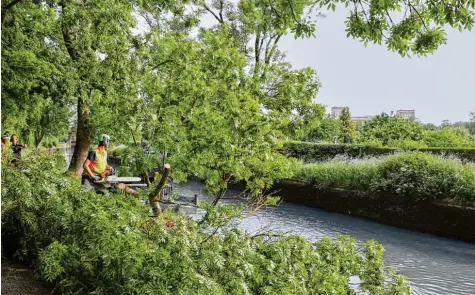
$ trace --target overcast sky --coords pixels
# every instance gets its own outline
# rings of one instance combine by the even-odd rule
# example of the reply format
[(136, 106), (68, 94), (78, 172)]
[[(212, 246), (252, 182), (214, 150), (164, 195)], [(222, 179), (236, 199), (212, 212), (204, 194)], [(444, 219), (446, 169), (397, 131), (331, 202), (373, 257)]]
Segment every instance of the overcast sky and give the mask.
[(447, 44), (428, 57), (401, 58), (397, 53), (387, 51), (385, 46), (368, 45), (365, 49), (363, 44), (356, 40), (346, 38), (344, 21), (348, 13), (343, 9), (338, 9), (317, 22), (316, 38), (295, 40), (292, 35), (287, 36), (282, 40), (280, 48), (287, 52), (288, 58), (295, 68), (310, 67), (316, 69), (323, 86), (317, 99), (328, 107), (335, 106), (349, 106), (353, 116), (371, 115), (401, 109), (415, 109), (417, 118), (422, 121), (439, 124), (442, 120), (465, 121), (469, 119), (469, 112), (475, 110), (475, 31), (460, 33), (454, 30), (449, 31)]

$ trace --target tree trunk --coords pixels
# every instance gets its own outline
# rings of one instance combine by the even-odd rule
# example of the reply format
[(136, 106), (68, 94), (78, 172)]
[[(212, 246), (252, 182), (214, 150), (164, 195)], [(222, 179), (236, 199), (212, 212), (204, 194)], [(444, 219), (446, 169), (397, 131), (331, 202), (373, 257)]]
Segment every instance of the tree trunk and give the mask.
[(80, 96), (78, 99), (78, 117), (77, 122), (76, 143), (69, 168), (70, 171), (74, 171), (76, 175), (80, 176), (83, 171), (83, 164), (86, 160), (90, 145), (91, 145), (91, 137), (89, 125), (90, 123), (90, 118), (89, 113), (83, 112), (83, 100)]
[(164, 170), (160, 181), (156, 187), (149, 195), (149, 201), (153, 211), (154, 215), (156, 216), (161, 213), (161, 208), (159, 204), (159, 203), (161, 196), (161, 192), (165, 186), (166, 185), (166, 181), (171, 170), (171, 165), (169, 164), (165, 164), (164, 166)]

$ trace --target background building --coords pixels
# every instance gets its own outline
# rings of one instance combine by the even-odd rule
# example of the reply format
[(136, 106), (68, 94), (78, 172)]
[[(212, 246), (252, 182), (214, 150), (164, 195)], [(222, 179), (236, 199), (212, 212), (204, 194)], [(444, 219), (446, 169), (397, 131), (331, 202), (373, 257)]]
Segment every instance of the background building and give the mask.
[(367, 121), (371, 120), (372, 118), (372, 116), (356, 116), (351, 118), (355, 125), (357, 129), (361, 128), (363, 124)]
[(341, 112), (347, 107), (332, 107), (331, 110), (331, 116), (337, 118), (339, 118), (341, 114)]
[[(400, 116), (407, 119), (411, 120), (415, 120), (416, 119), (415, 114), (415, 110), (397, 110), (396, 112), (392, 111), (391, 111), (390, 115), (393, 116), (393, 115)], [(352, 117), (352, 121), (357, 125), (361, 125), (366, 121), (372, 120), (372, 116), (366, 115), (368, 116), (358, 116)], [(331, 108), (331, 116), (338, 119), (340, 117), (341, 113), (346, 107), (337, 107), (335, 106)]]
[(415, 110), (397, 110), (396, 113), (396, 115), (412, 120), (415, 120)]

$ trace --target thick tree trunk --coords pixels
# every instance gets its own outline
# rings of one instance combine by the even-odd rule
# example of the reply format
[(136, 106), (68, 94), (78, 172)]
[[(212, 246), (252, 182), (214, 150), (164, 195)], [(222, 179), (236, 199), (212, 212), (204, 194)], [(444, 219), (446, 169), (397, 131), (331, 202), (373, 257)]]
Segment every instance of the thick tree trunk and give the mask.
[(161, 192), (165, 186), (166, 185), (166, 181), (168, 177), (171, 170), (171, 165), (169, 164), (165, 164), (164, 166), (164, 170), (160, 181), (157, 186), (149, 195), (149, 202), (152, 208), (154, 215), (156, 216), (161, 213), (161, 208), (159, 204), (159, 203), (161, 196)]
[(90, 121), (89, 113), (83, 112), (83, 100), (80, 96), (78, 99), (78, 113), (76, 139), (76, 143), (69, 168), (70, 171), (74, 171), (76, 175), (80, 176), (83, 171), (83, 164), (86, 160), (90, 145), (91, 145), (91, 137), (89, 125)]

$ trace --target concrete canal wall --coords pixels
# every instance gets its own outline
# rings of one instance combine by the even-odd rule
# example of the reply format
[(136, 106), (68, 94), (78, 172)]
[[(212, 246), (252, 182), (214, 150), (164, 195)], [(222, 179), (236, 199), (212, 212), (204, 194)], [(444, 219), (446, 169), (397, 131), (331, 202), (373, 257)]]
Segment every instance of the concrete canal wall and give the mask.
[(427, 202), (410, 202), (397, 197), (372, 198), (364, 193), (339, 189), (323, 189), (309, 184), (288, 180), (275, 183), (274, 189), (280, 190), (277, 194), (282, 197), (284, 201), (324, 209), (329, 211), (362, 217), (395, 226), (462, 240), (475, 243), (475, 208), (471, 208)]

